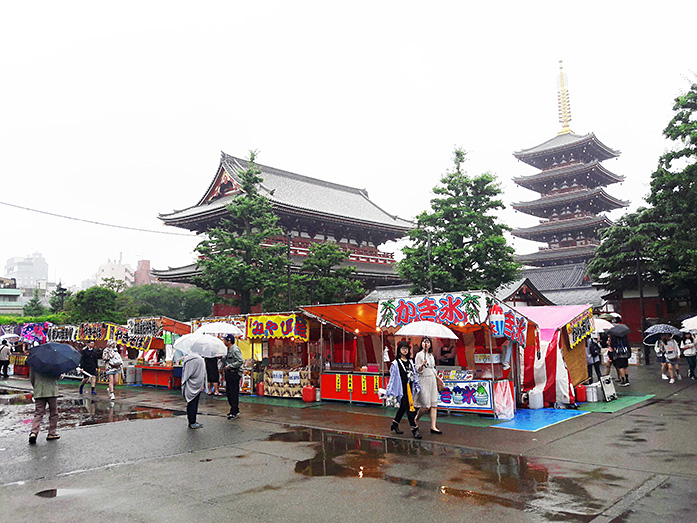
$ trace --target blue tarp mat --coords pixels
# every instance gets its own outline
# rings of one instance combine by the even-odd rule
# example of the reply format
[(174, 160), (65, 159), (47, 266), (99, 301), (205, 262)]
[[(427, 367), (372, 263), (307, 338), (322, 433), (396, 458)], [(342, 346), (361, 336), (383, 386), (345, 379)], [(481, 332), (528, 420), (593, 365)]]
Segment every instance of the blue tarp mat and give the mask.
[(567, 420), (577, 416), (588, 414), (587, 412), (576, 410), (543, 408), (544, 409), (520, 409), (516, 411), (514, 419), (495, 425), (494, 428), (500, 428), (535, 432), (550, 426)]

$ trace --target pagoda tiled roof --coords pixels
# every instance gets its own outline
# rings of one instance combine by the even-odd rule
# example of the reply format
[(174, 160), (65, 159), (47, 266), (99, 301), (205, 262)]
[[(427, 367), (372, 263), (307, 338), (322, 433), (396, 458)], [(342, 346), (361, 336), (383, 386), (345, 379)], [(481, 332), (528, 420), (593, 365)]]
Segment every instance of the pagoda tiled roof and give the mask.
[(502, 301), (506, 301), (516, 295), (523, 287), (527, 287), (529, 290), (538, 300), (546, 305), (554, 305), (534, 284), (528, 277), (523, 277), (506, 284), (501, 285), (494, 293), (496, 298)]
[(597, 139), (593, 132), (583, 135), (579, 135), (572, 133), (560, 134), (549, 140), (537, 146), (519, 151), (513, 153), (516, 158), (530, 165), (543, 169), (552, 166), (555, 162), (549, 160), (577, 150), (576, 151), (584, 152), (589, 158), (596, 159), (601, 161), (619, 156), (620, 152), (610, 148), (605, 145)]
[(578, 246), (563, 247), (551, 249), (544, 249), (537, 252), (515, 256), (516, 261), (524, 265), (538, 265), (549, 264), (558, 260), (564, 263), (574, 259), (584, 260), (590, 258), (594, 254), (597, 249), (597, 245), (576, 245)]
[(542, 183), (558, 180), (565, 180), (586, 174), (592, 174), (595, 179), (595, 183), (591, 178), (583, 184), (590, 187), (605, 186), (623, 181), (626, 177), (615, 174), (608, 170), (597, 160), (588, 163), (582, 162), (575, 162), (561, 165), (545, 170), (533, 175), (514, 177), (512, 181), (521, 186), (533, 190)]
[(578, 287), (582, 286), (588, 265), (584, 263), (577, 263), (547, 267), (523, 268), (522, 275), (532, 281), (539, 290), (543, 292), (550, 290)]
[(512, 207), (524, 213), (536, 215), (536, 210), (546, 210), (562, 204), (568, 204), (595, 199), (601, 201), (603, 205), (597, 209), (599, 211), (620, 208), (628, 206), (629, 202), (617, 199), (605, 192), (601, 187), (593, 189), (582, 188), (578, 190), (561, 193), (553, 196), (546, 196), (532, 201), (512, 203)]
[[(366, 190), (309, 177), (263, 165), (257, 164), (261, 172), (262, 181), (258, 191), (270, 200), (275, 210), (293, 214), (299, 214), (319, 219), (332, 220), (392, 231), (399, 234), (405, 233), (413, 227), (414, 223), (387, 212), (370, 200)], [(168, 225), (186, 227), (187, 223), (218, 218), (226, 215), (226, 207), (234, 198), (235, 194), (229, 194), (216, 199), (210, 199), (209, 195), (222, 169), (239, 182), (239, 173), (248, 168), (248, 161), (228, 155), (222, 152), (219, 171), (202, 199), (195, 205), (185, 209), (158, 215)]]
[(548, 221), (531, 227), (515, 229), (510, 232), (515, 236), (525, 238), (531, 238), (546, 233), (548, 233), (583, 230), (590, 227), (601, 228), (609, 227), (613, 223), (606, 217), (601, 215), (599, 216), (585, 216), (580, 218), (576, 218)]

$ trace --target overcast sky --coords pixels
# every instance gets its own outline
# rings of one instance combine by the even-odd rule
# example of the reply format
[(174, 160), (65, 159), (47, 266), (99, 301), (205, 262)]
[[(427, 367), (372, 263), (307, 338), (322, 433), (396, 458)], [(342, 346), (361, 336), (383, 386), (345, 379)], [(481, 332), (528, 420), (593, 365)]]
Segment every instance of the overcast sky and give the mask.
[[(606, 161), (605, 167), (628, 178), (607, 191), (640, 206), (659, 156), (669, 144), (661, 135), (672, 114), (673, 101), (695, 78), (694, 27), (697, 2), (407, 2), (285, 2), (102, 2), (4, 2), (0, 8), (0, 148), (0, 201), (90, 220), (170, 232), (187, 232), (162, 226), (156, 215), (195, 205), (215, 175), (221, 151), (239, 157), (257, 148), (261, 164), (368, 190), (370, 198), (389, 212), (410, 219), (428, 207), (432, 188), (450, 165), (455, 145), (469, 151), (466, 167), (469, 173), (494, 172), (502, 183), (504, 203), (535, 199), (537, 194), (515, 186), (510, 178), (537, 172), (511, 155), (552, 138), (559, 132), (556, 83), (561, 58), (569, 80), (573, 131), (578, 134), (593, 132), (605, 145), (623, 152), (619, 159)], [(91, 277), (101, 263), (121, 257), (135, 268), (137, 259), (149, 259), (157, 269), (192, 263), (197, 238), (125, 231), (64, 220), (0, 205), (3, 241), (0, 247), (2, 271), (8, 258), (42, 252), (49, 265), (49, 279), (71, 285)], [(508, 209), (500, 215), (510, 226), (534, 225), (539, 220)], [(517, 252), (531, 252), (539, 245), (514, 239)]]

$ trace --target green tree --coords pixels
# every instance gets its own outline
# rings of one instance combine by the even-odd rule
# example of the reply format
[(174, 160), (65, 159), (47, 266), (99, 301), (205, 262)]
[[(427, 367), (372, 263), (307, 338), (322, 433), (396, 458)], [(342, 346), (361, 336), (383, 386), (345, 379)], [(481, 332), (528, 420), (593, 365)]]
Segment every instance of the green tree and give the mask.
[(123, 313), (119, 305), (117, 293), (110, 289), (100, 286), (96, 286), (74, 294), (68, 301), (67, 309), (71, 322), (77, 323), (86, 322), (100, 322), (104, 321), (113, 322), (119, 324), (124, 323), (129, 315)]
[(647, 199), (649, 206), (626, 215), (614, 225), (603, 232), (603, 242), (589, 266), (589, 274), (607, 287), (614, 290), (636, 289), (638, 285), (636, 269), (637, 254), (640, 262), (643, 280), (658, 285), (663, 293), (688, 290), (692, 307), (697, 307), (697, 230), (694, 226), (694, 220), (697, 215), (697, 84), (692, 84), (688, 92), (676, 98), (673, 108), (675, 114), (663, 132), (666, 137), (676, 143), (676, 147), (660, 156), (656, 171), (652, 174), (651, 191)]
[(120, 298), (128, 301), (134, 310), (134, 316), (164, 316), (183, 321), (187, 321), (195, 317), (207, 316), (211, 314), (214, 295), (202, 289), (196, 288), (184, 289), (157, 284), (128, 287), (120, 294)]
[(258, 185), (262, 182), (261, 171), (255, 163), (257, 153), (251, 150), (247, 169), (240, 174), (241, 191), (227, 207), (229, 217), (221, 220), (218, 226), (207, 231), (207, 239), (198, 244), (196, 250), (201, 256), (197, 264), (202, 273), (193, 282), (200, 287), (216, 293), (222, 290), (229, 289), (235, 292), (242, 314), (251, 312), (252, 305), (263, 300), (265, 296), (274, 296), (279, 293), (272, 291), (280, 285), (286, 266), (285, 245), (268, 245), (268, 239), (282, 234), (270, 201), (258, 192)]
[(102, 280), (101, 286), (108, 289), (112, 290), (117, 293), (122, 291), (127, 288), (126, 281), (122, 280), (111, 277), (107, 277)]
[(304, 303), (318, 303), (323, 304), (353, 301), (365, 294), (364, 286), (355, 278), (356, 268), (350, 266), (340, 265), (349, 258), (349, 253), (335, 244), (329, 243), (311, 245), (309, 255), (303, 262), (301, 271), (304, 277), (304, 288), (309, 295)]
[(514, 252), (502, 234), (510, 228), (498, 222), (495, 212), (505, 207), (499, 197), (501, 190), (493, 174), (485, 173), (478, 176), (470, 176), (463, 171), (462, 166), (466, 158), (466, 152), (458, 147), (454, 151), (454, 168), (443, 175), (438, 186), (432, 189), (436, 196), (431, 202), (431, 208), (417, 216), (417, 227), (408, 233), (412, 244), (402, 250), (404, 257), (396, 266), (401, 277), (411, 282), (413, 294), (428, 292), (432, 284), (433, 292), (446, 292), (471, 289), (486, 289), (493, 290), (517, 277), (519, 266), (513, 259)]
[(62, 286), (62, 282), (59, 282), (55, 291), (51, 295), (49, 299), (50, 308), (53, 313), (58, 313), (64, 310), (67, 298), (69, 298), (72, 294), (72, 292)]
[(42, 305), (40, 301), (38, 289), (35, 289), (33, 295), (32, 299), (24, 305), (23, 310), (23, 314), (26, 316), (41, 316), (47, 313), (47, 308)]

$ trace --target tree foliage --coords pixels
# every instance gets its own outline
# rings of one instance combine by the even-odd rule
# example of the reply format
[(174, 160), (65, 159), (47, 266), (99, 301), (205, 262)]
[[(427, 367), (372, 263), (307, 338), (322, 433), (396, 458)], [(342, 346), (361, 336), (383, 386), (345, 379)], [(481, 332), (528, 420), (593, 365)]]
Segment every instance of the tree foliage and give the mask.
[(604, 231), (602, 243), (589, 267), (589, 273), (609, 288), (616, 290), (634, 289), (638, 286), (635, 261), (637, 251), (642, 265), (642, 278), (658, 285), (663, 292), (688, 291), (693, 305), (697, 307), (697, 228), (693, 225), (697, 211), (697, 84), (692, 84), (687, 93), (676, 98), (673, 108), (675, 114), (664, 131), (665, 136), (676, 144), (674, 149), (668, 151), (660, 157), (656, 171), (652, 174), (651, 191), (647, 199), (649, 206), (625, 216), (614, 226)]
[(119, 293), (128, 287), (127, 286), (126, 282), (123, 280), (111, 277), (107, 277), (102, 280), (101, 286), (114, 291), (114, 292)]
[(38, 289), (35, 289), (32, 297), (29, 302), (26, 303), (23, 308), (23, 314), (26, 316), (42, 316), (48, 312), (46, 307), (44, 307), (40, 300), (39, 295)]
[(124, 311), (119, 302), (117, 293), (110, 289), (99, 286), (95, 286), (77, 293), (70, 298), (66, 308), (71, 322), (75, 323), (90, 322), (111, 322), (119, 324), (124, 323), (129, 316), (128, 311)]
[(507, 244), (503, 232), (511, 229), (500, 223), (494, 213), (505, 207), (499, 197), (501, 190), (493, 174), (485, 173), (478, 176), (469, 176), (462, 168), (467, 155), (463, 149), (456, 148), (454, 152), (454, 167), (443, 175), (438, 186), (433, 189), (436, 197), (431, 200), (431, 208), (417, 216), (417, 227), (408, 233), (413, 245), (403, 248), (404, 258), (397, 265), (400, 276), (413, 284), (412, 293), (427, 293), (432, 282), (434, 293), (471, 289), (486, 289), (493, 290), (515, 278), (520, 267), (513, 259), (514, 249)]
[(304, 278), (305, 285), (308, 295), (304, 303), (316, 303), (323, 304), (355, 301), (365, 294), (364, 286), (355, 277), (356, 269), (350, 266), (340, 265), (349, 258), (349, 253), (335, 244), (329, 243), (311, 245), (309, 255), (303, 262), (301, 271)]
[(257, 186), (262, 182), (261, 171), (255, 163), (257, 153), (251, 150), (247, 169), (240, 174), (242, 192), (234, 198), (227, 208), (229, 217), (221, 220), (218, 226), (207, 231), (207, 239), (198, 244), (196, 250), (201, 256), (197, 264), (202, 273), (195, 280), (196, 285), (216, 293), (224, 289), (230, 289), (236, 293), (242, 313), (249, 313), (253, 304), (263, 299), (265, 295), (274, 296), (278, 294), (274, 291), (281, 283), (287, 261), (284, 254), (286, 247), (282, 245), (268, 245), (268, 239), (282, 234), (270, 201), (258, 192)]
[(121, 293), (121, 297), (129, 301), (130, 305), (134, 310), (134, 316), (164, 316), (186, 322), (192, 318), (211, 315), (214, 295), (207, 291), (197, 288), (184, 289), (156, 284), (128, 287)]

